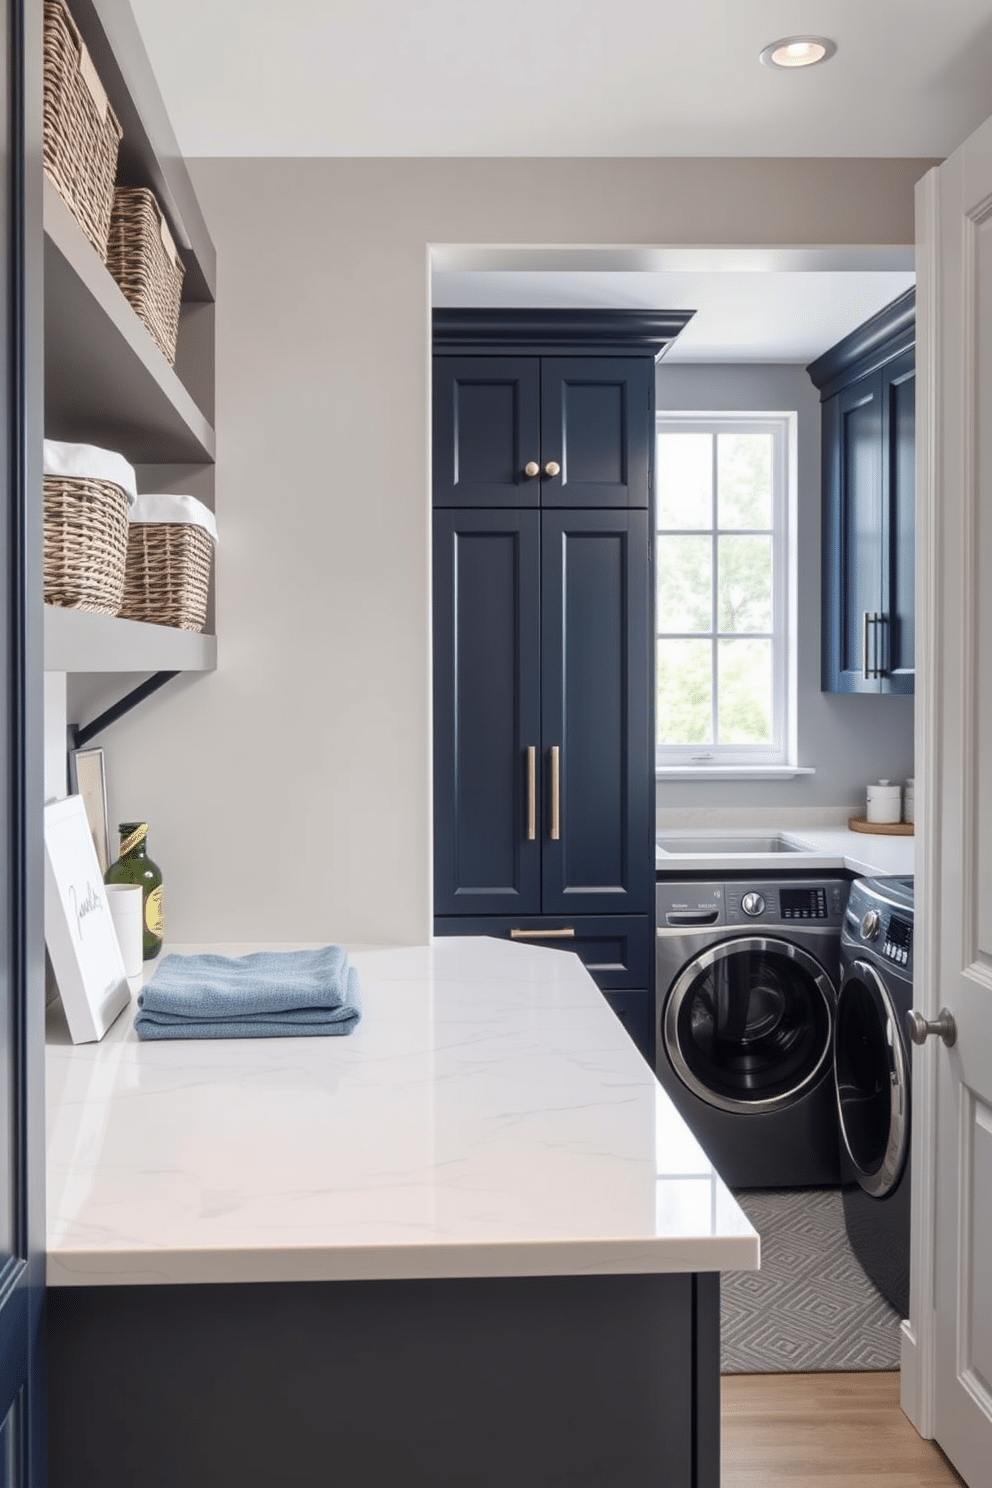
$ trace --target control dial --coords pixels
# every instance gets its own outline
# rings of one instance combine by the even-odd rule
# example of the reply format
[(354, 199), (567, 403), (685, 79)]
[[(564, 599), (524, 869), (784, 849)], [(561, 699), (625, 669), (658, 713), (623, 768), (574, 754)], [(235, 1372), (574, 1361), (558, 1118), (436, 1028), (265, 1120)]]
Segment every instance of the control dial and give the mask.
[(754, 892), (748, 892), (742, 897), (741, 906), (744, 913), (752, 917), (761, 914), (765, 907), (765, 900), (761, 894)]
[(870, 909), (863, 916), (860, 923), (860, 930), (862, 938), (866, 940), (873, 940), (877, 938), (882, 920), (877, 909)]

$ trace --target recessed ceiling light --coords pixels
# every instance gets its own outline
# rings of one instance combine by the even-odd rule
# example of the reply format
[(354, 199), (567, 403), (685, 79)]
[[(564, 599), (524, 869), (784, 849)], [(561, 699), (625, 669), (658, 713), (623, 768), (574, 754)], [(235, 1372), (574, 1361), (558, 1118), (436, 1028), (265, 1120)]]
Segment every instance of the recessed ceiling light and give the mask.
[(770, 67), (788, 69), (808, 67), (829, 59), (836, 51), (836, 44), (827, 38), (811, 36), (797, 36), (779, 39), (765, 47), (760, 54), (760, 61)]

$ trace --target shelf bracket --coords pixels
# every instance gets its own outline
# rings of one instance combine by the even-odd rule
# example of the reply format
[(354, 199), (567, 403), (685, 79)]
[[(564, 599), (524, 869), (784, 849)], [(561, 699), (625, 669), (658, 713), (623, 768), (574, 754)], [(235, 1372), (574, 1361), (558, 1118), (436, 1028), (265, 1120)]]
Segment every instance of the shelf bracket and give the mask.
[(100, 714), (87, 725), (70, 725), (72, 749), (82, 749), (94, 738), (156, 692), (179, 673), (173, 670), (157, 672), (129, 692), (119, 701)]

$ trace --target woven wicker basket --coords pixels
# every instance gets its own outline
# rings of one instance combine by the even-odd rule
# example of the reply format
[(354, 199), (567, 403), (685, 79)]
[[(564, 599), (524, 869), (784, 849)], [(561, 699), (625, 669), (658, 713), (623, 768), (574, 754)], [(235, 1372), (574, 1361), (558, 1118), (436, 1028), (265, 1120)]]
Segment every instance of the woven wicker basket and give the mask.
[(117, 159), (122, 131), (73, 19), (61, 0), (44, 0), (44, 128), (43, 151), (44, 168), (101, 258), (105, 256), (112, 208)]
[(170, 363), (175, 361), (181, 293), (184, 269), (154, 194), (148, 189), (117, 187), (114, 196), (106, 259), (107, 267), (128, 300)]
[(203, 630), (206, 616), (213, 546), (212, 538), (202, 527), (192, 523), (131, 522), (129, 529), (123, 600), (119, 614), (123, 618), (170, 626), (198, 632)]
[(43, 484), (44, 570), (44, 601), (55, 606), (112, 615), (119, 611), (124, 586), (125, 566), (129, 535), (128, 496), (120, 486), (103, 481), (45, 475)]

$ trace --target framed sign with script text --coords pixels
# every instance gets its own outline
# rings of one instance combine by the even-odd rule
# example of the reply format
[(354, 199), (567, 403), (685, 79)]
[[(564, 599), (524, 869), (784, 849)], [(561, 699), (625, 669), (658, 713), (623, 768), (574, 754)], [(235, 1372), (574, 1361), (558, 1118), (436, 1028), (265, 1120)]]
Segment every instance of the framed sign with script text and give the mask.
[(129, 1001), (130, 993), (83, 799), (76, 795), (45, 805), (45, 936), (72, 1043), (98, 1042)]

